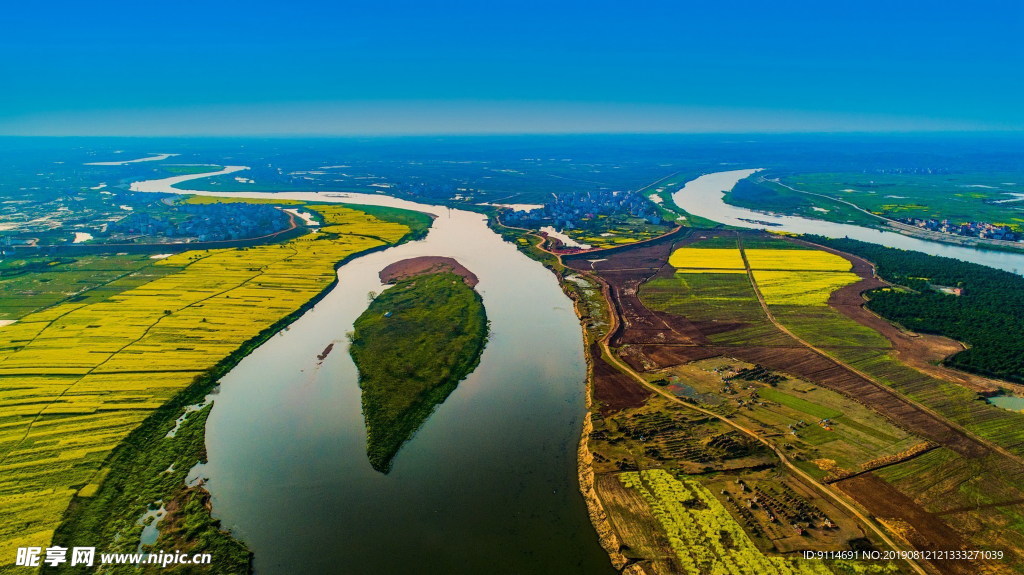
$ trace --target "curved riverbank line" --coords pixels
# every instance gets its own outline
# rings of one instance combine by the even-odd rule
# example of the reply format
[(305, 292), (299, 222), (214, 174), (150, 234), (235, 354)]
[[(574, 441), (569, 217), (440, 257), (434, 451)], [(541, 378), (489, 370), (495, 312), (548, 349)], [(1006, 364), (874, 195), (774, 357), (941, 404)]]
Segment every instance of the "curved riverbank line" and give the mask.
[[(206, 428), (208, 462), (193, 472), (213, 495), (213, 514), (244, 541), (255, 554), (254, 569), (262, 575), (290, 574), (297, 568), (312, 572), (333, 572), (341, 565), (358, 572), (481, 573), (500, 565), (510, 572), (528, 572), (540, 565), (552, 572), (615, 573), (591, 528), (576, 476), (576, 449), (583, 418), (585, 365), (577, 320), (555, 277), (488, 228), (483, 214), (402, 200), (380, 194), (287, 192), (278, 193), (193, 191), (194, 195), (336, 203), (406, 209), (436, 216), (427, 237), (351, 260), (338, 270), (338, 283), (316, 306), (253, 352), (222, 378)], [(332, 353), (321, 360), (316, 355), (332, 343), (343, 345), (356, 320), (367, 308), (367, 293), (385, 290), (378, 273), (390, 263), (420, 256), (452, 257), (474, 272), (492, 329), (478, 367), (450, 394), (393, 461), (390, 472), (383, 476), (369, 464), (357, 369), (348, 353)], [(149, 191), (184, 193), (177, 188), (149, 186)], [(402, 537), (402, 553), (393, 552), (396, 533)], [(421, 537), (422, 533), (445, 533), (445, 538)]]
[(106, 161), (90, 162), (83, 164), (89, 166), (118, 166), (144, 162), (161, 161), (180, 154), (166, 153), (160, 153), (152, 156), (129, 160), (117, 161)]
[[(280, 244), (237, 249), (188, 252), (157, 260), (152, 265), (172, 270), (161, 277), (94, 303), (66, 302), (26, 316), (0, 333), (0, 380), (18, 383), (0, 391), (0, 406), (11, 420), (0, 435), (0, 499), (17, 502), (5, 506), (0, 524), (0, 554), (22, 545), (47, 546), (73, 500), (72, 513), (94, 513), (88, 530), (74, 534), (82, 544), (97, 545), (99, 541), (131, 542), (131, 527), (124, 526), (125, 513), (110, 513), (107, 504), (121, 505), (124, 497), (139, 497), (125, 504), (142, 512), (150, 502), (147, 483), (135, 483), (136, 492), (114, 482), (108, 456), (151, 416), (165, 418), (165, 407), (193, 385), (199, 385), (225, 361), (238, 361), (237, 351), (281, 328), (281, 318), (290, 318), (336, 282), (335, 266), (358, 253), (400, 241), (409, 231), (408, 226), (378, 220), (339, 205), (318, 207), (324, 220), (334, 229), (348, 229), (349, 235), (311, 234)], [(188, 466), (179, 466), (171, 476), (183, 480)], [(151, 448), (160, 453), (165, 447), (159, 440)]]
[(737, 182), (756, 173), (760, 169), (743, 169), (707, 174), (686, 183), (684, 187), (672, 194), (672, 199), (679, 208), (689, 213), (727, 225), (743, 228), (818, 235), (834, 238), (846, 237), (877, 244), (972, 262), (1024, 275), (1024, 254), (978, 249), (925, 240), (896, 233), (847, 224), (808, 219), (796, 216), (782, 216), (760, 212), (727, 204), (724, 200), (725, 193), (733, 188)]
[(175, 185), (191, 180), (208, 178), (237, 172), (251, 169), (247, 166), (224, 166), (222, 170), (211, 172), (206, 172), (195, 174), (187, 174), (160, 179), (135, 182), (130, 185), (130, 191), (137, 192), (154, 192), (163, 193), (194, 194), (203, 195), (202, 191), (194, 190), (186, 190), (174, 188)]

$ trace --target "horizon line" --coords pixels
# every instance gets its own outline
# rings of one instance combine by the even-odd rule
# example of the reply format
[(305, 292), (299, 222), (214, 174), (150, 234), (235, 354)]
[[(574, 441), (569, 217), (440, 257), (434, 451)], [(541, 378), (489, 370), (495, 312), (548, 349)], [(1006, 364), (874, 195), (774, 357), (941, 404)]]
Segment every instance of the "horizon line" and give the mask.
[(23, 138), (45, 138), (60, 139), (83, 138), (91, 139), (118, 138), (153, 139), (157, 138), (206, 139), (228, 138), (279, 139), (390, 138), (475, 137), (522, 137), (565, 136), (730, 136), (747, 135), (770, 136), (801, 135), (811, 136), (872, 135), (957, 135), (964, 136), (979, 135), (1024, 136), (1024, 128), (1005, 128), (997, 129), (987, 128), (974, 130), (955, 129), (861, 130), (823, 130), (721, 131), (616, 131), (513, 132), (493, 131), (469, 132), (416, 132), (318, 133), (314, 132), (226, 133), (164, 134), (0, 134), (0, 138), (8, 139)]

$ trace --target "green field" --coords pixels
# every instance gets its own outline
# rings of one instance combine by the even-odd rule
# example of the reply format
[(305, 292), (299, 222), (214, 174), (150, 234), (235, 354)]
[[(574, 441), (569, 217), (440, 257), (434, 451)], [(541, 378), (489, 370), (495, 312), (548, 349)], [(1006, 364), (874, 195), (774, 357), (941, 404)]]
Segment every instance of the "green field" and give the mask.
[(984, 438), (992, 441), (1019, 455), (1024, 455), (1024, 414), (1002, 409), (985, 402), (974, 392), (964, 387), (929, 376), (901, 363), (889, 353), (853, 348), (834, 347), (830, 352), (881, 382), (892, 387), (908, 397), (926, 406)]
[[(784, 374), (772, 373), (781, 377), (780, 381), (767, 384), (742, 377), (743, 370), (757, 369), (754, 365), (727, 357), (715, 357), (669, 368), (649, 375), (652, 380), (668, 378), (671, 383), (684, 383), (698, 392), (696, 404), (754, 428), (772, 429), (772, 442), (792, 453), (808, 472), (821, 479), (833, 472), (858, 471), (880, 457), (895, 455), (922, 443), (921, 439), (913, 436), (858, 402), (829, 389)], [(701, 398), (713, 398), (711, 403)]]
[(757, 393), (761, 397), (767, 400), (772, 401), (819, 419), (830, 418), (836, 418), (844, 414), (840, 411), (837, 411), (797, 397), (770, 387), (759, 388)]
[(945, 448), (939, 448), (907, 461), (878, 470), (876, 474), (901, 492), (912, 495), (925, 510), (936, 514), (950, 525), (970, 534), (972, 541), (982, 543), (985, 548), (1014, 550), (1004, 562), (1009, 572), (1018, 573), (1024, 570), (1024, 558), (1017, 550), (1024, 549), (1024, 506), (1020, 502), (1024, 497), (1024, 491), (1019, 480), (1019, 467), (1000, 458), (991, 456), (980, 459), (966, 459)]
[(817, 347), (848, 346), (886, 350), (891, 348), (890, 341), (876, 331), (849, 318), (827, 305), (772, 305), (770, 309), (778, 321), (784, 325), (797, 336), (811, 343)]
[[(760, 177), (740, 181), (725, 197), (726, 203), (758, 211), (762, 211), (871, 227), (880, 225), (881, 220), (848, 205), (830, 198), (801, 193)], [(797, 185), (793, 185), (798, 189), (804, 189)]]
[(367, 453), (372, 466), (380, 472), (389, 472), (392, 459), (436, 408), (477, 365), (488, 335), (488, 325), (482, 301), (477, 292), (452, 272), (423, 275), (400, 281), (376, 297), (365, 312), (356, 320), (351, 340), (350, 352), (359, 370), (363, 409), (367, 430)]
[(176, 271), (176, 267), (154, 265), (156, 261), (145, 255), (98, 256), (97, 255), (75, 257), (37, 257), (0, 260), (0, 319), (14, 320), (70, 299), (77, 303), (94, 303)]
[(644, 283), (639, 290), (640, 299), (649, 309), (667, 312), (686, 317), (692, 321), (713, 322), (721, 325), (723, 330), (707, 335), (712, 343), (724, 345), (742, 345), (757, 343), (764, 345), (785, 344), (790, 340), (771, 324), (758, 302), (747, 273), (686, 273), (678, 272), (671, 278), (657, 278)]
[[(972, 431), (1020, 455), (1024, 455), (1024, 414), (1001, 409), (981, 400), (976, 393), (964, 387), (931, 376), (906, 365), (894, 357), (890, 343), (881, 335), (825, 305), (815, 306), (772, 305), (771, 309), (777, 320), (803, 339), (850, 365)], [(975, 311), (972, 303), (955, 297), (928, 293), (907, 294), (907, 312), (917, 310), (919, 322), (924, 317), (937, 317), (957, 327), (965, 326), (965, 334), (980, 333), (979, 326), (991, 320), (991, 331), (1010, 335), (985, 334), (984, 344), (1005, 345), (1014, 341), (1016, 331), (997, 326), (1012, 325), (1017, 306), (1001, 309), (1000, 302), (1009, 302), (1018, 295), (1001, 291), (1001, 280), (1017, 282), (1019, 278), (993, 270), (971, 277), (969, 268), (963, 271), (963, 276), (980, 284), (969, 288), (981, 300)], [(936, 257), (932, 267), (950, 274), (958, 273), (955, 265), (946, 265), (942, 259)], [(992, 288), (980, 283), (985, 273), (994, 275)], [(878, 248), (884, 253), (903, 259), (903, 253)], [(943, 306), (934, 311), (926, 306), (933, 299)], [(908, 254), (912, 257), (933, 261), (930, 256)], [(1001, 353), (1012, 353), (1013, 347)], [(880, 268), (886, 274), (890, 269)], [(921, 304), (914, 299), (926, 300)], [(895, 262), (888, 262), (891, 269)]]
[(582, 218), (578, 224), (578, 228), (562, 230), (564, 233), (575, 241), (589, 245), (593, 248), (610, 248), (646, 240), (652, 239), (671, 231), (672, 227), (668, 225), (652, 224), (641, 218), (630, 217), (626, 215), (618, 215), (606, 216), (600, 215), (594, 218)]
[(909, 217), (947, 219), (957, 223), (979, 221), (1008, 225), (1019, 231), (1024, 230), (1024, 202), (991, 203), (1014, 198), (1009, 193), (1024, 193), (1024, 186), (1018, 173), (977, 172), (973, 173), (928, 174), (895, 174), (821, 173), (789, 175), (782, 178), (782, 182), (800, 190), (823, 194), (850, 202), (868, 211), (892, 218)]
[(815, 250), (812, 247), (784, 239), (786, 234), (774, 234), (771, 236), (743, 236), (743, 248), (750, 249), (794, 250)]

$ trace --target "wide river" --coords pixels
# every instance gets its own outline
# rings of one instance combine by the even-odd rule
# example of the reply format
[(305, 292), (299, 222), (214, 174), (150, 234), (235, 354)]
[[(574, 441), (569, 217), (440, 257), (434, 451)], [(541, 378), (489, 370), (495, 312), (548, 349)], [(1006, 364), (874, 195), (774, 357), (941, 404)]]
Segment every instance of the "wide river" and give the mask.
[[(920, 239), (893, 232), (887, 232), (858, 226), (792, 216), (783, 216), (759, 212), (727, 204), (724, 200), (725, 193), (733, 188), (738, 181), (748, 177), (759, 170), (747, 169), (707, 174), (689, 182), (672, 196), (675, 203), (684, 210), (692, 214), (736, 227), (757, 228), (806, 234), (815, 234), (831, 237), (845, 237), (878, 244), (964, 260), (985, 265), (1019, 274), (1024, 274), (1024, 254), (971, 248)], [(768, 226), (757, 222), (768, 222), (776, 225)]]
[[(255, 552), (255, 570), (261, 575), (304, 573), (614, 573), (589, 521), (576, 479), (576, 449), (584, 412), (585, 365), (578, 320), (552, 274), (491, 231), (480, 214), (399, 200), (382, 195), (303, 193), (216, 193), (175, 189), (170, 186), (211, 174), (199, 174), (135, 183), (132, 190), (384, 205), (426, 212), (437, 216), (427, 238), (354, 259), (338, 270), (339, 282), (321, 302), (242, 361), (222, 379), (207, 426), (208, 463), (194, 472), (208, 479), (216, 517)], [(392, 262), (421, 255), (453, 256), (476, 274), (493, 333), (478, 367), (448, 398), (398, 454), (388, 475), (375, 472), (367, 462), (357, 371), (349, 355), (345, 335), (368, 304), (367, 292), (383, 290), (376, 273)], [(756, 169), (707, 174), (690, 182), (672, 197), (688, 213), (739, 227), (766, 227), (746, 220), (779, 223), (769, 229), (851, 238), (967, 260), (1019, 273), (1024, 270), (1024, 256), (958, 247), (860, 227), (794, 217), (768, 215), (724, 204), (723, 194)], [(322, 363), (315, 357), (333, 342), (335, 347)], [(244, 166), (226, 166), (219, 174), (245, 170)]]
[[(576, 451), (585, 411), (584, 383), (586, 375), (579, 322), (552, 274), (491, 231), (482, 215), (375, 195), (299, 193), (197, 193), (209, 195), (280, 198), (394, 206), (437, 215), (427, 238), (356, 258), (338, 269), (339, 282), (326, 297), (289, 327), (254, 351), (222, 379), (207, 426), (208, 463), (193, 472), (207, 478), (215, 516), (254, 552), (258, 574), (331, 573), (563, 573), (614, 574), (589, 520), (576, 476)], [(348, 353), (345, 335), (368, 304), (367, 292), (383, 290), (377, 272), (393, 261), (424, 255), (451, 256), (477, 274), (492, 333), (478, 368), (453, 392), (398, 454), (388, 475), (374, 471), (367, 462), (357, 371)], [(195, 177), (179, 177), (133, 184), (134, 190), (186, 193), (169, 186)], [(333, 342), (335, 347), (322, 363), (315, 357)], [(244, 168), (226, 167), (223, 174)]]

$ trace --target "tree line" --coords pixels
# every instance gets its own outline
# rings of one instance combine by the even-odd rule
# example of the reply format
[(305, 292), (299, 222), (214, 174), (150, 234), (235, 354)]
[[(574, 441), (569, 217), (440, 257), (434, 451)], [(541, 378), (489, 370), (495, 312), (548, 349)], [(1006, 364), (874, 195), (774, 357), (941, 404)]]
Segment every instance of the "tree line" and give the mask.
[[(891, 248), (851, 239), (831, 239), (818, 236), (806, 236), (809, 241), (863, 257), (876, 265), (877, 274), (886, 281), (909, 289), (904, 290), (883, 288), (869, 292), (867, 307), (879, 315), (917, 332), (947, 336), (967, 344), (970, 348), (946, 358), (944, 364), (971, 372), (1017, 382), (1024, 382), (1024, 277), (1016, 274), (950, 258)], [(938, 286), (963, 288), (962, 295), (956, 296), (938, 291)]]

